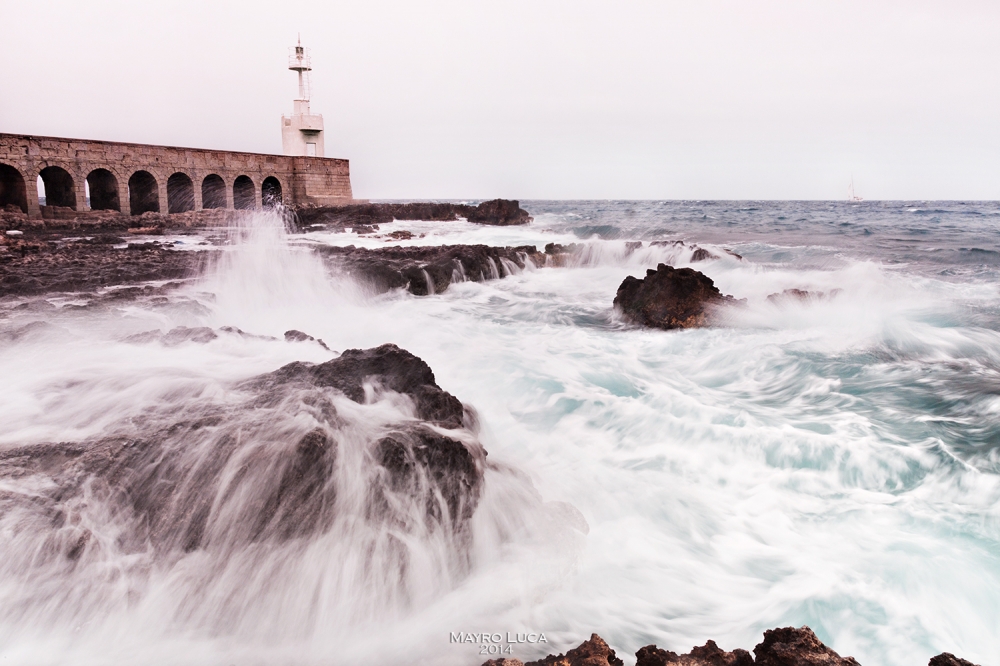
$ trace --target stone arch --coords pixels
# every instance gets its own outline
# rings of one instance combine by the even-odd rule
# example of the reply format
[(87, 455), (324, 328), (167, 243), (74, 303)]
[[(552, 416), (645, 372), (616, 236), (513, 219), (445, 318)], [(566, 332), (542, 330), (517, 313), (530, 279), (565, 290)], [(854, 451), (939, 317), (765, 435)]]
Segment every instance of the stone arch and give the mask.
[(226, 208), (226, 188), (225, 183), (222, 177), (216, 174), (210, 174), (203, 179), (202, 186), (202, 205), (203, 209), (207, 209)]
[(23, 213), (28, 214), (27, 195), (26, 184), (23, 176), (17, 168), (9, 165), (0, 163), (0, 211), (9, 205), (17, 206)]
[(275, 176), (269, 176), (263, 180), (261, 188), (262, 196), (262, 203), (265, 208), (269, 208), (282, 203), (282, 189), (280, 181)]
[(154, 176), (147, 171), (140, 170), (133, 173), (128, 182), (130, 209), (131, 215), (140, 215), (146, 212), (160, 212), (158, 185)]
[(182, 172), (176, 172), (167, 179), (167, 189), (168, 213), (181, 213), (195, 210), (195, 202), (193, 181), (188, 175)]
[(56, 206), (76, 209), (76, 195), (73, 178), (68, 171), (58, 166), (47, 166), (40, 171), (39, 176), (43, 183), (46, 206)]
[(121, 211), (118, 189), (118, 180), (112, 172), (102, 167), (91, 171), (86, 178), (90, 194), (90, 209), (95, 210), (112, 210)]
[(238, 210), (252, 210), (256, 208), (256, 189), (254, 184), (250, 177), (245, 175), (240, 175), (235, 180), (233, 186), (233, 196), (234, 208)]

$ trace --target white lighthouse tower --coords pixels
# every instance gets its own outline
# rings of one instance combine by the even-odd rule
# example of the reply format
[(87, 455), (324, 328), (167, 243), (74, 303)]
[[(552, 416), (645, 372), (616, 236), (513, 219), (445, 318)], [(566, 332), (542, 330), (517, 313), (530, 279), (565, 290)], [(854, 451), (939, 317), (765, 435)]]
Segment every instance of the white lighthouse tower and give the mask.
[(285, 155), (324, 157), (323, 119), (321, 114), (312, 114), (310, 108), (310, 86), (311, 58), (309, 50), (303, 47), (299, 38), (298, 44), (290, 49), (289, 62), (289, 69), (298, 72), (298, 98), (294, 100), (294, 110), (290, 117), (282, 116), (282, 135), (283, 151)]

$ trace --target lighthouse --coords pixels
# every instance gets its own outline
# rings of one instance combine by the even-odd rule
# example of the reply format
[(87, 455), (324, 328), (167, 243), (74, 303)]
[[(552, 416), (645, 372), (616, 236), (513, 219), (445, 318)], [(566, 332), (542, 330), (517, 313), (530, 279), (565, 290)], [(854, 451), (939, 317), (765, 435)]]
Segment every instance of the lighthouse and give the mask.
[(288, 69), (298, 73), (298, 97), (294, 101), (294, 108), (291, 117), (282, 116), (282, 132), (283, 154), (293, 156), (307, 156), (324, 157), (323, 119), (321, 114), (313, 114), (310, 109), (310, 85), (311, 57), (308, 49), (303, 47), (299, 38), (298, 44), (290, 49)]

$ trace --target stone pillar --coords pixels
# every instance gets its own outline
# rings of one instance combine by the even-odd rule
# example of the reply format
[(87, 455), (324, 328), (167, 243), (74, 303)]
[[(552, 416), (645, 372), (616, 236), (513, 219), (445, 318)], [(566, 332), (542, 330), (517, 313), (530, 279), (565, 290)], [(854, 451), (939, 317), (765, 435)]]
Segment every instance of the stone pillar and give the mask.
[(41, 219), (41, 213), (39, 203), (39, 194), (37, 184), (38, 169), (33, 165), (27, 165), (22, 171), (25, 178), (26, 194), (29, 219)]
[(167, 194), (167, 178), (166, 177), (157, 180), (159, 203), (159, 211), (162, 215), (168, 213), (169, 208)]
[[(225, 187), (226, 205), (226, 210), (234, 210), (234, 203), (233, 188), (235, 181), (235, 177), (233, 177), (231, 181), (227, 182)], [(226, 179), (225, 176), (222, 176), (225, 183)]]
[(194, 210), (199, 211), (203, 210), (202, 183), (203, 178), (199, 174), (195, 173), (192, 176), (194, 195)]
[(75, 179), (74, 186), (75, 189), (76, 205), (75, 211), (79, 212), (84, 212), (90, 210), (86, 200), (86, 175), (80, 176), (78, 175)]
[(128, 183), (128, 177), (123, 178), (119, 176), (118, 179), (118, 192), (120, 212), (127, 215), (131, 215), (131, 204), (129, 196)]

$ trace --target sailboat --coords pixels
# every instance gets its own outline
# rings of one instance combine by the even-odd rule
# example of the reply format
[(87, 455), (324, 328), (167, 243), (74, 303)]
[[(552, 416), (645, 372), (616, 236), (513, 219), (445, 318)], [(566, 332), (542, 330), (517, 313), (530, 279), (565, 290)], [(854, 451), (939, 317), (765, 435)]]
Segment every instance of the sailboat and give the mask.
[(848, 200), (852, 202), (861, 202), (865, 200), (861, 197), (856, 195), (855, 193), (853, 181), (853, 176), (852, 176), (850, 185), (848, 189)]

